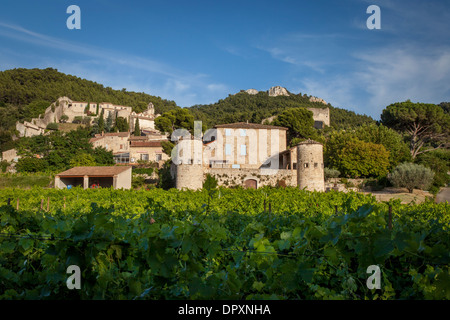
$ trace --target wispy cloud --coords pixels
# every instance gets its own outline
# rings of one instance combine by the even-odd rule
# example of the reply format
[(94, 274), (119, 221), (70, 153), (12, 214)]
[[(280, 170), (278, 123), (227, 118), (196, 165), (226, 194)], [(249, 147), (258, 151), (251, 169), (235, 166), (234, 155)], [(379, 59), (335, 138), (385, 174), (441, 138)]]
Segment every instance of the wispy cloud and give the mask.
[(193, 74), (173, 67), (163, 62), (143, 57), (108, 49), (106, 54), (104, 48), (69, 41), (34, 32), (20, 26), (0, 22), (0, 36), (6, 37), (29, 44), (64, 51), (69, 54), (78, 54), (78, 59), (72, 59), (61, 57), (52, 61), (44, 57), (39, 57), (39, 64), (47, 64), (66, 72), (71, 72), (76, 75), (83, 76), (106, 85), (118, 88), (124, 88), (141, 92), (146, 88), (152, 89), (148, 93), (160, 96), (175, 101), (182, 106), (188, 106), (196, 103), (200, 100), (205, 103), (218, 98), (218, 94), (224, 95), (227, 89), (226, 85), (212, 81), (208, 75), (199, 73)]

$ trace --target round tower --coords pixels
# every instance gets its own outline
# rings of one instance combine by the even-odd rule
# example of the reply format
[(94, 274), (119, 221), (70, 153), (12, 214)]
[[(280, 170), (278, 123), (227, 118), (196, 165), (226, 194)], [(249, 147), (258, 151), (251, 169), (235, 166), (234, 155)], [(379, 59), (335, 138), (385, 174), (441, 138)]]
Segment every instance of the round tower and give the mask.
[(324, 180), (323, 146), (321, 143), (311, 140), (307, 140), (297, 144), (297, 183), (300, 189), (305, 188), (310, 191), (325, 191)]
[(180, 140), (172, 152), (172, 157), (173, 161), (176, 166), (176, 188), (181, 189), (185, 188), (195, 190), (203, 188), (203, 172), (202, 157), (203, 145), (202, 140), (194, 139), (187, 139), (185, 140)]

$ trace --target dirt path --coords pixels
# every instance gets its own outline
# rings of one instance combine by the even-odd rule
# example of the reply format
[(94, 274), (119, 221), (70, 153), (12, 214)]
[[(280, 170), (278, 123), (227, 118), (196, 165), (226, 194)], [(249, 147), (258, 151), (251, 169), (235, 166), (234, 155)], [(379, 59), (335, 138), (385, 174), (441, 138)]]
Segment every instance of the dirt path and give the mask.
[(414, 190), (413, 193), (409, 193), (406, 189), (396, 188), (387, 188), (381, 191), (367, 192), (363, 193), (372, 194), (379, 202), (388, 201), (391, 199), (400, 199), (403, 204), (407, 204), (413, 202), (418, 204), (424, 202), (427, 197), (433, 197), (433, 195), (428, 192), (420, 190)]

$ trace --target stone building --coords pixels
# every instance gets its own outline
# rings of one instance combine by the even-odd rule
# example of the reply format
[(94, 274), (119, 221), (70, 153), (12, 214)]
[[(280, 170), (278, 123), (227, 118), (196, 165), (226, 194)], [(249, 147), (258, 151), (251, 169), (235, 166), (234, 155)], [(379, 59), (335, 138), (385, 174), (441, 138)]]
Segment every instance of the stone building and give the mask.
[(310, 140), (301, 143), (293, 148), (287, 149), (286, 132), (287, 128), (247, 123), (235, 123), (216, 126), (214, 130), (207, 131), (202, 140), (196, 139), (187, 139), (178, 141), (173, 158), (172, 175), (175, 179), (177, 189), (200, 189), (207, 174), (213, 175), (221, 186), (241, 186), (255, 188), (266, 185), (296, 186), (310, 190), (324, 191), (324, 178), (323, 149), (320, 143)]
[(107, 188), (113, 187), (115, 189), (131, 189), (132, 175), (132, 168), (125, 166), (102, 166), (98, 167), (75, 167), (60, 173), (55, 176), (55, 188), (60, 189), (81, 186), (85, 189), (102, 187)]
[(101, 133), (90, 139), (90, 143), (95, 147), (102, 147), (112, 152), (116, 163), (123, 164), (136, 164), (140, 161), (156, 162), (161, 165), (170, 157), (164, 153), (162, 148), (161, 141), (166, 140), (167, 138), (156, 133), (151, 136), (134, 136), (127, 132), (116, 132), (114, 133)]
[(44, 134), (48, 124), (60, 122), (62, 116), (67, 116), (66, 122), (73, 122), (78, 117), (90, 119), (91, 123), (96, 118), (98, 118), (103, 110), (103, 117), (105, 121), (111, 115), (115, 120), (118, 116), (126, 119), (133, 130), (134, 128), (134, 120), (139, 117), (141, 130), (157, 131), (154, 126), (154, 120), (159, 114), (154, 114), (154, 107), (151, 102), (143, 113), (135, 113), (130, 106), (117, 105), (107, 102), (89, 102), (73, 101), (67, 97), (60, 97), (46, 109), (44, 113), (37, 118), (33, 118), (31, 122), (15, 123), (20, 137), (29, 137), (37, 135)]

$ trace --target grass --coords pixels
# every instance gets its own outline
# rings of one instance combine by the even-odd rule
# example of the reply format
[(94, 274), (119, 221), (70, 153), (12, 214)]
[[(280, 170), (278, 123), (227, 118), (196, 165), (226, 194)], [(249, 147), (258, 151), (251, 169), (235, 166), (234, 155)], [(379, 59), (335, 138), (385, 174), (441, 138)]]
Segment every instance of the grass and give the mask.
[(53, 177), (48, 174), (25, 175), (17, 174), (12, 175), (8, 174), (6, 175), (0, 175), (0, 188), (12, 187), (19, 188), (30, 188), (35, 186), (38, 187), (50, 187), (53, 182)]

